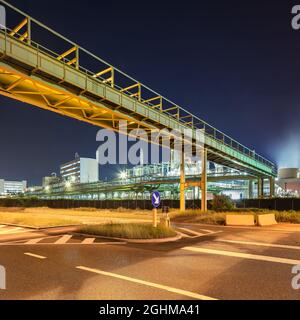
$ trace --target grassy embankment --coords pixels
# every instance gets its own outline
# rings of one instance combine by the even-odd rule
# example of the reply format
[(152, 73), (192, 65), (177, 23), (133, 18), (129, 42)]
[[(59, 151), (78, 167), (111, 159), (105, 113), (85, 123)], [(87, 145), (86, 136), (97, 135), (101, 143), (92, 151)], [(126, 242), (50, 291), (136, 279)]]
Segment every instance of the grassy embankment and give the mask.
[(262, 214), (275, 214), (276, 221), (280, 223), (289, 223), (300, 224), (300, 212), (292, 211), (278, 211), (274, 210), (252, 209), (235, 209), (231, 211), (209, 211), (205, 213), (195, 210), (189, 210), (184, 214), (180, 214), (177, 210), (171, 214), (172, 221), (177, 222), (191, 222), (207, 224), (218, 225), (225, 225), (226, 215), (229, 214), (255, 214), (253, 215)]
[(71, 225), (92, 224), (105, 224), (113, 222), (116, 223), (126, 223), (128, 222), (143, 223), (151, 221), (151, 212), (122, 210), (105, 210), (90, 208), (66, 209), (53, 209), (45, 207), (37, 208), (16, 208), (12, 207), (8, 208), (4, 207), (0, 207), (0, 224), (12, 224), (33, 227), (38, 227), (43, 228), (47, 227)]

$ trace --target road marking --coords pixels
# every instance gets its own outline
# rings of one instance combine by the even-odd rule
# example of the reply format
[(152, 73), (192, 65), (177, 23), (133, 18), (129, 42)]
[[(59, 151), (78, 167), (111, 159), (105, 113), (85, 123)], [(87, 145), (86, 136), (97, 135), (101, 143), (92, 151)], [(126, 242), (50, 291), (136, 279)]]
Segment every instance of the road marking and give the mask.
[(82, 244), (93, 244), (96, 238), (88, 238), (84, 239), (81, 243)]
[(205, 234), (201, 233), (200, 233), (193, 230), (181, 227), (178, 228), (189, 233), (197, 236), (201, 236)]
[(277, 244), (263, 243), (243, 241), (230, 240), (222, 239), (218, 239), (214, 241), (221, 242), (237, 244), (248, 245), (258, 246), (269, 247), (282, 248), (287, 249), (300, 250), (300, 247), (298, 246), (285, 245)]
[(46, 238), (35, 238), (37, 239), (32, 239), (26, 242), (25, 244), (27, 244), (25, 245), (29, 244), (27, 245), (36, 244)]
[[(247, 229), (251, 231), (257, 231), (270, 232), (268, 231), (276, 232), (280, 231), (281, 232), (289, 234), (290, 233), (300, 232), (300, 229), (296, 230), (289, 230), (282, 227), (281, 229), (280, 227), (274, 228), (268, 227), (264, 228), (260, 227), (256, 227), (250, 226), (252, 227), (242, 226), (231, 226), (217, 225), (213, 225), (214, 228), (223, 228), (224, 230), (229, 229)], [(193, 226), (206, 227), (207, 227), (207, 224), (195, 223), (193, 223)], [(187, 223), (183, 223), (177, 222), (176, 225), (187, 225)]]
[(57, 244), (64, 244), (68, 242), (66, 241), (69, 241), (72, 237), (72, 235), (65, 235), (63, 236), (54, 243)]
[(192, 238), (192, 236), (188, 235), (178, 231), (176, 231), (181, 237), (186, 238)]
[(29, 256), (34, 257), (40, 259), (45, 259), (47, 258), (43, 256), (30, 253), (25, 253), (23, 254)]
[(284, 258), (280, 258), (276, 257), (259, 255), (243, 253), (227, 251), (209, 249), (197, 247), (185, 247), (181, 249), (184, 250), (202, 253), (218, 255), (240, 258), (262, 261), (280, 263), (285, 264), (296, 265), (300, 265), (300, 260), (296, 260)]
[(206, 229), (201, 229), (201, 230), (206, 232), (209, 233), (218, 233), (221, 231), (218, 231), (218, 232)]
[(0, 235), (1, 234), (16, 233), (20, 231), (22, 231), (23, 233), (24, 229), (20, 227), (15, 227), (17, 228), (7, 229), (9, 230), (0, 231)]
[(115, 278), (147, 286), (163, 290), (192, 298), (202, 300), (217, 300), (217, 299), (203, 295), (198, 294), (193, 292), (183, 290), (155, 283), (146, 281), (117, 274), (104, 271), (98, 269), (94, 269), (82, 266), (78, 266), (75, 268), (82, 270), (94, 273), (101, 275)]

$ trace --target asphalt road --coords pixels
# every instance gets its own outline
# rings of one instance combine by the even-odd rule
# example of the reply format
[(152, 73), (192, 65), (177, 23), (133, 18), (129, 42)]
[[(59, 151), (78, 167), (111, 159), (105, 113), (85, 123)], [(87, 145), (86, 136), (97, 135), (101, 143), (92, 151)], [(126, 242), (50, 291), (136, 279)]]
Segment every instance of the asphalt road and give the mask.
[(293, 289), (291, 284), (293, 276), (292, 271), (293, 266), (300, 263), (300, 231), (274, 230), (266, 229), (217, 227), (185, 224), (177, 225), (186, 237), (178, 242), (163, 244), (132, 244), (102, 240), (94, 240), (55, 234), (23, 232), (23, 237), (19, 234), (8, 236), (0, 233), (0, 264), (6, 268), (6, 290), (0, 290), (0, 299), (149, 299), (300, 299), (300, 290)]

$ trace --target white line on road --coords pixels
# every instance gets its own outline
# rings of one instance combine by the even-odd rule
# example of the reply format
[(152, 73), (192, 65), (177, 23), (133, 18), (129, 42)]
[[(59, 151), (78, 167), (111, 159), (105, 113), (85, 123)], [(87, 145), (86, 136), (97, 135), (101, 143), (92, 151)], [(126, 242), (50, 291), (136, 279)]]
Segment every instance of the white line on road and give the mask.
[(75, 268), (82, 270), (94, 273), (101, 275), (115, 278), (147, 286), (163, 290), (192, 298), (202, 300), (217, 300), (217, 299), (203, 295), (198, 294), (193, 292), (183, 290), (155, 283), (146, 281), (117, 274), (103, 271), (98, 269), (94, 269), (82, 266), (78, 266)]
[(0, 234), (16, 233), (21, 231), (22, 232), (26, 231), (24, 229), (20, 227), (15, 227), (17, 228), (12, 228), (7, 230), (1, 231), (0, 230)]
[(72, 237), (72, 235), (65, 235), (63, 236), (54, 243), (57, 244), (64, 244), (68, 242), (66, 241), (69, 241)]
[(26, 242), (25, 244), (27, 245), (36, 244), (46, 238), (35, 238), (37, 239), (32, 239)]
[(93, 244), (96, 238), (86, 238), (80, 243), (83, 244)]
[(197, 236), (201, 236), (205, 234), (201, 233), (200, 233), (193, 230), (182, 227), (180, 227), (178, 228), (184, 231)]
[(183, 238), (192, 238), (192, 236), (186, 234), (178, 231), (175, 231)]
[(270, 247), (287, 249), (300, 250), (300, 247), (298, 246), (285, 245), (279, 244), (267, 243), (255, 242), (241, 241), (231, 240), (221, 239), (217, 239), (214, 241), (221, 242), (236, 244), (249, 245), (257, 246)]
[[(216, 232), (216, 231), (209, 230), (207, 229), (202, 229), (201, 227), (201, 230), (206, 232), (209, 233), (213, 233), (211, 234), (215, 233), (216, 233)], [(217, 232), (217, 233), (221, 232), (219, 231)]]
[(272, 262), (285, 264), (296, 265), (300, 265), (300, 260), (296, 260), (284, 258), (280, 258), (276, 257), (259, 255), (236, 252), (235, 252), (220, 250), (209, 249), (197, 247), (185, 247), (181, 249), (183, 250), (195, 252), (209, 254), (219, 255), (232, 257), (248, 259), (263, 261), (268, 262)]
[(43, 256), (30, 253), (25, 253), (23, 254), (29, 256), (34, 257), (40, 259), (45, 259), (47, 258)]

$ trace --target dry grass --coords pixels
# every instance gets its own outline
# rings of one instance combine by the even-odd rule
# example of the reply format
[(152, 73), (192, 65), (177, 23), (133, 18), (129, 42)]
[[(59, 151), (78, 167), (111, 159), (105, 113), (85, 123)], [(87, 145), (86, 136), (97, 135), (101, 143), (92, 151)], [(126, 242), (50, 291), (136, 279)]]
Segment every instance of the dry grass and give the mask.
[(147, 222), (151, 221), (151, 211), (147, 212), (143, 211), (131, 212), (130, 211), (123, 213), (116, 210), (101, 210), (86, 208), (88, 210), (83, 210), (82, 208), (74, 209), (53, 209), (46, 207), (42, 207), (38, 208), (0, 208), (0, 223), (7, 223), (23, 225), (35, 227), (60, 226), (74, 224), (105, 224), (113, 222), (118, 223), (127, 223), (128, 221), (136, 223)]
[(127, 224), (115, 224), (97, 225), (93, 225), (83, 226), (79, 231), (79, 232), (92, 235), (121, 238), (130, 239), (156, 239), (172, 237), (176, 235), (176, 233), (173, 229), (160, 226), (156, 228), (149, 224), (137, 224), (129, 223)]
[(0, 224), (3, 223), (21, 225), (25, 226), (38, 227), (50, 227), (59, 226), (72, 225), (79, 224), (79, 222), (75, 220), (67, 219), (62, 219), (54, 217), (50, 218), (36, 215), (29, 215), (22, 213), (11, 212), (7, 213), (0, 213)]
[(227, 214), (255, 214), (253, 215), (262, 214), (275, 214), (276, 222), (283, 222), (287, 223), (300, 224), (300, 212), (292, 211), (278, 211), (274, 210), (254, 209), (248, 209), (244, 210), (239, 208), (238, 210), (228, 211), (221, 212), (209, 211), (205, 213), (200, 211), (192, 210), (187, 211), (186, 213), (182, 214), (178, 211), (171, 213), (172, 221), (177, 222), (191, 222), (207, 224), (218, 225), (225, 225), (226, 217)]

